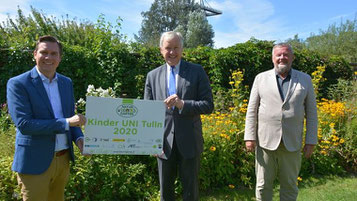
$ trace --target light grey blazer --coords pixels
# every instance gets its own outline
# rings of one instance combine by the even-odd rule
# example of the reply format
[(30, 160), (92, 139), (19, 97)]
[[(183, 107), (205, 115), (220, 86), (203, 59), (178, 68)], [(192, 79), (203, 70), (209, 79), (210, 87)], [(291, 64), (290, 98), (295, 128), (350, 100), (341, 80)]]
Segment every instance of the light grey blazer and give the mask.
[(292, 69), (288, 91), (284, 101), (282, 101), (279, 91), (276, 78), (275, 70), (273, 69), (261, 73), (257, 75), (254, 81), (250, 96), (246, 117), (245, 131), (244, 140), (256, 140), (258, 145), (263, 148), (270, 150), (276, 150), (282, 140), (285, 146), (288, 151), (297, 151), (301, 149), (303, 139), (304, 127), (304, 120), (306, 117), (306, 127), (305, 144), (317, 144), (317, 113), (316, 100), (311, 77), (305, 73)]
[[(180, 113), (176, 107), (174, 110), (166, 108), (164, 135), (164, 154), (162, 158), (166, 159), (170, 156), (174, 138), (176, 142), (178, 149), (185, 159), (189, 159), (198, 156), (203, 150), (202, 125), (200, 115), (211, 113), (214, 109), (212, 92), (211, 89), (209, 79), (202, 66), (181, 60), (177, 83), (177, 94), (180, 99), (184, 100), (184, 107)], [(168, 96), (166, 77), (167, 73), (166, 63), (148, 73), (145, 86), (144, 99), (149, 100), (165, 100)]]

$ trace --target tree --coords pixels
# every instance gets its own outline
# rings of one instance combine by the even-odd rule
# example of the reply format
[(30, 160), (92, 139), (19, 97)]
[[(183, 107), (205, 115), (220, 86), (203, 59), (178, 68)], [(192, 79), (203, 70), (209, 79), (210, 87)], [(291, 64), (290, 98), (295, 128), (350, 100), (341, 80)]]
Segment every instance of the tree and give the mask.
[(40, 35), (52, 35), (57, 37), (61, 42), (72, 45), (77, 45), (91, 49), (98, 49), (97, 47), (105, 43), (111, 45), (120, 44), (124, 41), (125, 37), (119, 32), (121, 19), (118, 16), (117, 23), (114, 27), (108, 22), (106, 22), (103, 13), (98, 18), (97, 23), (93, 23), (88, 21), (80, 21), (76, 19), (69, 19), (68, 15), (59, 19), (53, 16), (47, 17), (45, 13), (39, 11), (32, 7), (31, 8), (31, 13), (28, 17), (24, 16), (22, 10), (18, 7), (18, 15), (16, 19), (8, 18), (0, 24), (0, 46), (5, 47), (9, 47), (13, 45), (17, 45), (22, 47), (31, 48), (33, 47), (35, 42)]
[(301, 50), (305, 48), (306, 48), (306, 46), (304, 42), (304, 40), (299, 38), (298, 34), (296, 34), (295, 33), (294, 38), (290, 38), (285, 41), (285, 42), (290, 44), (294, 50)]
[(321, 54), (329, 56), (334, 55), (338, 55), (343, 57), (349, 62), (357, 62), (357, 14), (354, 20), (346, 20), (345, 22), (341, 21), (339, 25), (334, 24), (330, 25), (326, 31), (320, 30), (320, 35), (312, 35), (306, 39), (306, 45), (308, 49), (320, 52)]
[[(203, 40), (199, 40), (205, 43), (197, 43), (197, 40), (193, 46), (187, 42), (184, 43), (190, 47), (195, 47), (199, 45), (205, 45), (212, 46), (213, 42), (212, 40), (214, 33), (210, 24), (209, 26), (207, 19), (203, 16), (199, 17), (198, 13), (199, 6), (192, 0), (155, 0), (151, 6), (149, 11), (142, 12), (143, 19), (141, 28), (139, 32), (139, 36), (135, 35), (135, 39), (139, 42), (149, 46), (157, 46), (159, 42), (160, 37), (162, 32), (174, 30), (181, 32), (184, 38), (184, 41), (188, 40), (193, 41), (186, 37), (189, 36), (192, 38), (195, 36), (201, 35), (208, 36)], [(190, 29), (189, 27), (189, 23), (192, 24)], [(199, 20), (196, 23), (195, 20)], [(208, 39), (206, 38), (211, 37)]]
[(190, 13), (187, 27), (187, 31), (185, 34), (185, 41), (186, 47), (192, 48), (196, 47), (200, 45), (206, 46), (213, 47), (213, 43), (214, 32), (212, 28), (212, 25), (209, 24), (204, 12), (200, 11), (195, 11)]

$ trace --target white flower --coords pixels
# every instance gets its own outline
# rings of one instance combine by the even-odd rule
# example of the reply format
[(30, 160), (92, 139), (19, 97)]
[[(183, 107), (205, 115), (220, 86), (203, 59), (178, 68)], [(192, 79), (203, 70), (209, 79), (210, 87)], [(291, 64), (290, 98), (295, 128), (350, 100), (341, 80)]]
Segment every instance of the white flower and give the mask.
[(86, 103), (84, 99), (82, 98), (81, 98), (76, 102), (79, 104), (85, 104)]
[(103, 90), (102, 93), (102, 97), (110, 97), (108, 89), (107, 90)]
[(100, 87), (95, 91), (97, 91), (100, 96), (103, 92), (103, 91), (102, 87)]
[(87, 89), (87, 93), (89, 93), (95, 90), (94, 85), (88, 85)]

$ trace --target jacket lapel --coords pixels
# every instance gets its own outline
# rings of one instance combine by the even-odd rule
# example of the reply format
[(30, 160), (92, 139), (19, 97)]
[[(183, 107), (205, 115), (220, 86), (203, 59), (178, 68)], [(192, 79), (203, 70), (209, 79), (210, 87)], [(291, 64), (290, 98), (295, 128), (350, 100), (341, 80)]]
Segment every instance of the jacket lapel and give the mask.
[(168, 88), (166, 76), (167, 76), (167, 68), (166, 64), (165, 64), (161, 66), (158, 77), (159, 79), (159, 83), (158, 83), (160, 87), (159, 87), (161, 91), (160, 94), (161, 94), (165, 97), (162, 97), (162, 99), (166, 99), (168, 96)]
[(187, 63), (185, 61), (181, 60), (179, 74), (178, 72), (177, 80), (178, 78), (177, 83), (177, 93), (178, 97), (182, 97), (182, 91), (185, 81), (185, 79), (184, 79), (186, 76), (188, 69)]
[(67, 93), (66, 93), (64, 80), (63, 80), (61, 76), (58, 75), (58, 85), (59, 93), (61, 101), (62, 110), (64, 117), (68, 117), (71, 115), (67, 113), (69, 112), (68, 111), (67, 108), (69, 108), (68, 101), (66, 101), (66, 99), (65, 94), (69, 94)]
[(276, 76), (275, 71), (276, 70), (272, 69), (269, 74), (269, 81), (267, 83), (270, 85), (266, 87), (268, 88), (266, 89), (272, 89), (273, 97), (277, 97), (281, 102), (282, 103), (284, 102), (281, 99), (280, 93), (279, 90), (277, 83), (277, 79)]
[(288, 90), (287, 95), (285, 98), (284, 103), (288, 102), (288, 101), (291, 97), (294, 92), (298, 82), (298, 77), (296, 72), (294, 72), (296, 71), (292, 69), (290, 83), (289, 81), (289, 86)]
[(41, 78), (38, 73), (36, 69), (36, 67), (34, 67), (31, 72), (31, 76), (33, 85), (34, 85), (36, 90), (37, 90), (40, 95), (40, 96), (49, 110), (52, 116), (54, 117), (54, 113), (49, 99), (42, 82)]

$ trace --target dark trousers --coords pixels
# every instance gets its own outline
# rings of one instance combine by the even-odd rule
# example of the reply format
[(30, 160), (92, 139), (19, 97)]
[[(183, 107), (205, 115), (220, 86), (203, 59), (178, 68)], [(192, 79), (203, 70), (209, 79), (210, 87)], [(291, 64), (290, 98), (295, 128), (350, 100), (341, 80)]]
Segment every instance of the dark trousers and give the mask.
[(199, 173), (200, 159), (200, 155), (193, 158), (188, 159), (184, 159), (177, 148), (176, 143), (174, 142), (170, 157), (166, 160), (164, 159), (158, 158), (158, 164), (160, 184), (161, 201), (175, 201), (175, 181), (177, 176), (177, 172), (179, 172), (179, 176), (182, 184), (183, 190), (183, 201), (198, 201), (199, 199), (198, 193), (199, 183), (199, 179), (198, 177)]

